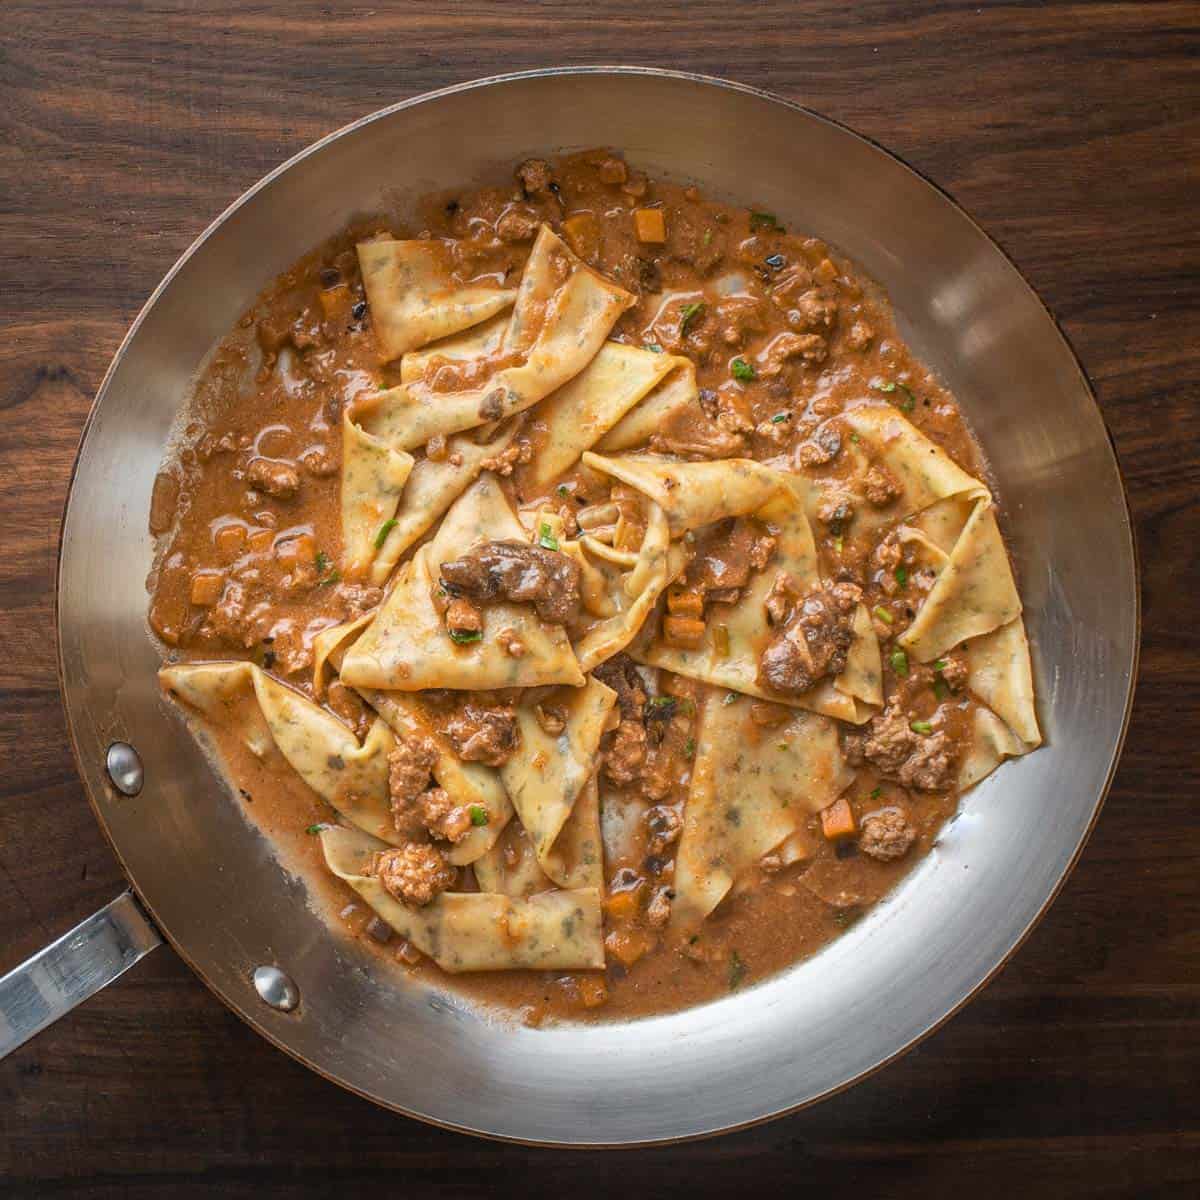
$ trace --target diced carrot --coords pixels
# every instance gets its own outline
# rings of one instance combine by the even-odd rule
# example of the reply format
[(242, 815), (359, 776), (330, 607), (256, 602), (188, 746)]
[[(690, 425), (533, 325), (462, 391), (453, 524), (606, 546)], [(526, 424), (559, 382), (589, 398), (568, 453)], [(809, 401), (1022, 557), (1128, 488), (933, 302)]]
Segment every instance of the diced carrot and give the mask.
[(827, 840), (832, 841), (851, 836), (857, 831), (853, 812), (847, 800), (843, 797), (821, 810), (820, 815), (823, 835)]
[(315, 561), (316, 551), (314, 539), (310, 534), (305, 533), (281, 540), (277, 543), (275, 551), (277, 558), (281, 564), (289, 567), (301, 563), (311, 564)]
[(642, 208), (634, 211), (633, 216), (636, 235), (639, 241), (645, 243), (665, 243), (666, 237), (665, 217), (662, 209), (656, 208)]
[(829, 284), (837, 277), (837, 270), (833, 263), (828, 258), (824, 258), (816, 267), (813, 272), (815, 279), (822, 284)]
[(214, 544), (219, 554), (228, 561), (240, 554), (247, 541), (247, 528), (241, 524), (227, 524), (220, 527), (214, 535)]
[(249, 549), (256, 553), (264, 553), (271, 548), (275, 535), (275, 531), (271, 529), (260, 529), (249, 535), (248, 541)]
[(652, 943), (649, 935), (635, 928), (610, 932), (605, 939), (606, 952), (618, 960), (626, 967), (630, 967), (648, 952)]
[(703, 597), (699, 592), (686, 589), (678, 585), (672, 585), (667, 592), (667, 606), (670, 613), (688, 616), (699, 617), (703, 616)]
[(626, 921), (633, 919), (637, 915), (639, 908), (639, 892), (635, 888), (611, 893), (605, 901), (605, 908), (609, 916), (615, 920)]
[(564, 236), (570, 247), (580, 258), (589, 259), (598, 252), (600, 243), (600, 232), (594, 214), (587, 212), (573, 214), (562, 223)]
[(343, 283), (330, 288), (322, 290), (319, 294), (320, 303), (325, 319), (330, 320), (348, 318), (352, 306), (349, 288)]
[(194, 605), (208, 607), (216, 604), (222, 593), (225, 581), (223, 572), (217, 571), (198, 571), (192, 576), (190, 594), (190, 602)]
[(668, 615), (663, 622), (663, 632), (665, 640), (670, 644), (679, 647), (693, 649), (698, 648), (703, 642), (705, 627), (704, 621), (691, 617)]

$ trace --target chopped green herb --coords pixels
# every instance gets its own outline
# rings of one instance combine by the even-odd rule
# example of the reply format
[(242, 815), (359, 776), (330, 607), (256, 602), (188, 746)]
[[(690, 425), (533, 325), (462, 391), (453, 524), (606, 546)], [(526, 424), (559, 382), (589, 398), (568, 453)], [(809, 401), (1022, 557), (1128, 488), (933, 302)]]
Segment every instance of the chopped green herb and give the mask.
[(850, 440), (857, 445), (860, 441), (860, 436), (856, 433), (851, 433)]
[(326, 826), (322, 823), (316, 823), (318, 824), (313, 824), (307, 827), (305, 832), (309, 835), (318, 835)]
[(539, 544), (544, 548), (554, 551), (559, 551), (559, 543), (553, 533), (551, 526), (547, 523), (542, 522), (540, 526), (539, 533)]
[(562, 498), (567, 498), (570, 494), (568, 486), (565, 484), (560, 484), (557, 488), (557, 494)]
[(486, 826), (489, 821), (489, 815), (486, 809), (480, 805), (472, 805), (467, 808), (472, 826), (479, 827)]
[(702, 241), (703, 246), (706, 248), (711, 244), (713, 237), (713, 231), (711, 227), (705, 229)]
[(910, 728), (915, 732), (922, 734), (931, 734), (933, 731), (931, 723), (925, 720), (919, 720), (910, 722)]
[(740, 381), (751, 381), (757, 378), (757, 371), (753, 364), (749, 363), (741, 357), (736, 357), (732, 362), (730, 366), (731, 372), (734, 378)]
[(844, 540), (842, 536), (838, 536), (834, 541), (834, 546), (835, 550), (839, 555), (843, 552)]
[(332, 561), (324, 551), (318, 551), (314, 559), (314, 565), (318, 573), (318, 583), (322, 585), (337, 583), (340, 579), (340, 573), (333, 565)]
[(693, 302), (683, 307), (680, 324), (680, 335), (686, 335), (689, 331), (705, 314), (707, 305), (703, 302)]
[(674, 709), (678, 702), (677, 698), (670, 696), (660, 695), (651, 698), (650, 703), (653, 708), (669, 708)]
[(449, 635), (452, 641), (460, 645), (472, 643), (482, 640), (482, 632), (479, 630), (455, 630), (453, 629), (449, 631)]
[(785, 751), (789, 748), (789, 744), (786, 740), (782, 740), (777, 743), (777, 748), (781, 751)]
[(747, 972), (747, 967), (735, 949), (731, 953), (730, 961), (729, 984), (730, 991), (736, 990), (743, 981)]
[(907, 655), (903, 649), (897, 648), (891, 653), (890, 658), (891, 665), (896, 675), (903, 677), (907, 676), (909, 669), (909, 665)]
[(876, 606), (872, 611), (875, 616), (886, 624), (890, 625), (894, 623), (894, 619), (891, 613), (886, 609), (881, 606)]
[(663, 349), (660, 344), (651, 342), (652, 343), (645, 343), (645, 348), (651, 352), (660, 354), (663, 353)]
[(391, 517), (381, 525), (374, 539), (374, 547), (377, 551), (382, 548), (386, 540), (389, 533), (398, 523), (397, 519)]
[(876, 786), (870, 793), (870, 799), (874, 800), (880, 798), (883, 789), (879, 786)]
[(770, 419), (771, 424), (779, 424), (791, 419), (792, 415), (790, 412), (785, 411), (774, 414)]
[(749, 227), (751, 231), (766, 230), (781, 233), (785, 231), (774, 214), (760, 211), (754, 211), (750, 212)]
[(898, 566), (894, 573), (895, 579), (898, 585), (902, 588), (907, 587), (908, 577), (908, 571), (904, 566)]
[(905, 384), (892, 381), (872, 384), (873, 389), (886, 394), (891, 394), (899, 390), (904, 394), (902, 399), (896, 402), (903, 411), (910, 412), (914, 409), (916, 401), (915, 393)]
[(696, 707), (695, 702), (690, 698), (686, 697), (678, 700), (678, 711), (683, 715), (689, 717), (694, 717), (696, 713)]
[(740, 694), (735, 692), (728, 692), (722, 701), (722, 705), (727, 706), (735, 702), (740, 698)]
[(939, 673), (945, 670), (945, 669), (948, 664), (948, 660), (943, 659), (939, 659), (934, 662), (933, 667), (934, 671)]
[(694, 737), (689, 737), (685, 743), (684, 752), (686, 757), (690, 759), (694, 756), (696, 749), (696, 743)]

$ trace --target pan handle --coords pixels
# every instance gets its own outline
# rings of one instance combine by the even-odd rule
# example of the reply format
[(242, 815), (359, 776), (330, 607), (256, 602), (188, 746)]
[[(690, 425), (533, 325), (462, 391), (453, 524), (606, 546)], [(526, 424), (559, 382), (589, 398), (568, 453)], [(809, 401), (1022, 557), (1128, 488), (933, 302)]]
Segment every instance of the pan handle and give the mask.
[(162, 942), (162, 938), (131, 892), (126, 892), (0, 978), (0, 1060), (118, 977)]

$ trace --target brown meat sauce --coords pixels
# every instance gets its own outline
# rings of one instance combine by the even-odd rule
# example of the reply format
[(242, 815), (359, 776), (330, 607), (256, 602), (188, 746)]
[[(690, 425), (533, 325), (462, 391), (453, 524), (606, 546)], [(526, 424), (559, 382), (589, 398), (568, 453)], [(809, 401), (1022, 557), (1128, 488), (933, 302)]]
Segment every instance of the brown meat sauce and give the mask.
[[(612, 332), (616, 339), (688, 356), (696, 365), (701, 402), (657, 430), (649, 449), (699, 460), (740, 455), (800, 468), (834, 483), (814, 528), (825, 578), (863, 595), (881, 639), (888, 706), (868, 727), (844, 731), (845, 749), (860, 772), (847, 797), (857, 833), (828, 839), (817, 816), (807, 821), (805, 858), (786, 867), (768, 858), (695, 934), (677, 945), (663, 933), (705, 687), (663, 672), (643, 676), (622, 656), (595, 672), (620, 694), (614, 727), (605, 737), (601, 792), (619, 851), (606, 861), (606, 971), (456, 976), (453, 989), (520, 1013), (527, 1022), (592, 1013), (618, 1017), (682, 1007), (739, 988), (811, 953), (852, 923), (928, 850), (958, 801), (949, 784), (965, 743), (971, 711), (963, 660), (952, 655), (936, 669), (896, 657), (893, 640), (913, 618), (924, 582), (903, 546), (857, 538), (847, 483), (853, 467), (838, 414), (862, 399), (889, 400), (968, 471), (986, 479), (986, 465), (951, 396), (901, 341), (884, 295), (823, 241), (783, 227), (774, 217), (707, 200), (694, 189), (651, 179), (610, 151), (594, 151), (554, 163), (523, 163), (514, 184), (431, 199), (412, 223), (382, 219), (360, 223), (314, 251), (269, 287), (215, 352), (201, 378), (173, 457), (156, 482), (149, 521), (161, 548), (151, 580), (150, 625), (176, 659), (249, 658), (311, 696), (312, 640), (321, 630), (375, 607), (382, 592), (343, 575), (338, 502), (343, 408), (398, 380), (395, 364), (381, 369), (353, 246), (374, 233), (444, 238), (459, 279), (515, 283), (540, 222), (546, 221), (588, 262), (639, 297)], [(247, 810), (292, 855), (353, 930), (410, 970), (444, 987), (447, 978), (401, 939), (382, 936), (362, 901), (322, 869), (318, 839), (297, 832), (333, 815), (275, 755), (255, 761), (226, 730), (213, 735)], [(563, 556), (512, 555), (499, 544), (440, 567), (459, 608), (447, 619), (469, 635), (482, 607), (534, 578), (521, 599), (538, 602), (544, 619), (570, 623), (579, 609), (579, 580), (562, 576)], [(688, 568), (656, 620), (715, 621), (757, 571), (770, 571), (774, 539), (754, 521), (741, 520), (701, 533)], [(540, 492), (527, 486), (525, 469), (547, 433), (534, 408), (500, 468), (514, 503), (560, 510), (569, 535), (589, 506), (621, 504), (621, 489), (578, 467)], [(837, 604), (803, 618), (805, 597), (790, 596), (780, 585), (778, 636), (804, 642), (776, 655), (781, 694), (835, 672), (846, 642)], [(444, 731), (467, 758), (492, 764), (513, 751), (512, 696), (430, 696)], [(435, 837), (456, 819), (441, 807), (419, 755), (395, 765), (398, 816)], [(392, 862), (396, 883), (419, 900), (453, 878), (434, 854)], [(335, 683), (323, 697), (330, 710), (362, 734), (372, 715), (354, 692)], [(875, 462), (864, 481), (865, 502), (884, 511), (895, 498), (895, 481)], [(767, 734), (787, 714), (775, 705), (755, 701), (751, 715)], [(461, 364), (447, 363), (433, 372), (434, 387), (459, 387)], [(435, 438), (424, 451), (434, 458), (447, 451)], [(453, 886), (475, 887), (469, 868)], [(551, 697), (543, 719), (556, 720)]]

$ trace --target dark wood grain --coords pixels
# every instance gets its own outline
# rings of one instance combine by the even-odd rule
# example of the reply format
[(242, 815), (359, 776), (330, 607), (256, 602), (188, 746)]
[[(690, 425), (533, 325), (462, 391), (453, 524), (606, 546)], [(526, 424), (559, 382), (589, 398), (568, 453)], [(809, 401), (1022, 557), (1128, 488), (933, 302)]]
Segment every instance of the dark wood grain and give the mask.
[(0, 29), (0, 858), (0, 970), (115, 895), (122, 878), (90, 815), (67, 748), (53, 665), (52, 578), (58, 523), (76, 442), (93, 392), (128, 323), (162, 274), (214, 214), (276, 163), (327, 131), (390, 101), (471, 77), (536, 65), (618, 61), (679, 66), (753, 82), (813, 106), (885, 144), (950, 191), (1005, 247), (1058, 316), (1092, 378), (1126, 472), (1144, 567), (1145, 634), (1138, 701), (1119, 777), (1086, 854), (1052, 911), (998, 980), (966, 1011), (897, 1065), (814, 1111), (703, 1144), (624, 1154), (546, 1152), (474, 1141), (386, 1114), (309, 1074), (238, 1023), (167, 950), (0, 1065), (0, 1194), (35, 1197), (325, 1196), (334, 1192), (475, 1197), (513, 1190), (715, 1195), (752, 1183), (840, 1196), (857, 1184), (880, 1196), (1181, 1196), (1200, 1190), (1200, 652), (1200, 363), (1195, 346), (1200, 314), (1200, 6), (1194, 3), (754, 3), (483, 3), (334, 5), (300, 2), (228, 6), (7, 0)]

